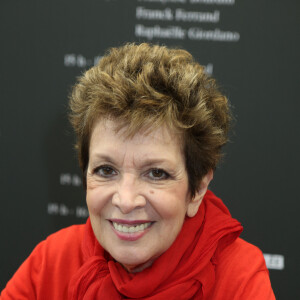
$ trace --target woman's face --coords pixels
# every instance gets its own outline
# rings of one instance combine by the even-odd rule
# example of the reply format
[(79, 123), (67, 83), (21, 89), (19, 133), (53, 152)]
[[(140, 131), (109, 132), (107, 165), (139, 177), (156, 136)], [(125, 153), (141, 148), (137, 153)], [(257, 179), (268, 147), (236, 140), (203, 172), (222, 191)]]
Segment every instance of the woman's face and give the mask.
[(188, 187), (188, 179), (183, 156), (178, 138), (163, 127), (157, 129), (147, 135), (138, 132), (133, 138), (124, 138), (125, 128), (116, 133), (115, 128), (116, 122), (107, 120), (97, 122), (91, 137), (89, 153), (89, 162), (87, 174), (87, 203), (93, 230), (98, 241), (109, 253), (129, 271), (139, 271), (150, 265), (159, 256), (169, 248), (176, 238), (182, 227), (186, 213), (192, 216), (199, 207), (190, 198)]

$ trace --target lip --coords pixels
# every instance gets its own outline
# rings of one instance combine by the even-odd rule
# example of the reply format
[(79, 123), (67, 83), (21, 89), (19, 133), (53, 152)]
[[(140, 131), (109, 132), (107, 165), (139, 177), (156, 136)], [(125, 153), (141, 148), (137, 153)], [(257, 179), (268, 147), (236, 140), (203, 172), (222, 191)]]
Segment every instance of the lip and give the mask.
[[(152, 222), (148, 220), (131, 220), (113, 219), (109, 219), (109, 222), (113, 231), (120, 240), (127, 241), (136, 241), (143, 237), (144, 235), (148, 233), (148, 232), (151, 228), (154, 222)], [(133, 233), (126, 233), (117, 231), (114, 227), (112, 223), (113, 222), (115, 222), (121, 224), (132, 225), (136, 225), (151, 222), (151, 225), (142, 231), (137, 232)]]
[(148, 220), (132, 220), (116, 219), (109, 219), (110, 222), (115, 222), (120, 224), (133, 225), (137, 225), (145, 223), (153, 223), (152, 221)]

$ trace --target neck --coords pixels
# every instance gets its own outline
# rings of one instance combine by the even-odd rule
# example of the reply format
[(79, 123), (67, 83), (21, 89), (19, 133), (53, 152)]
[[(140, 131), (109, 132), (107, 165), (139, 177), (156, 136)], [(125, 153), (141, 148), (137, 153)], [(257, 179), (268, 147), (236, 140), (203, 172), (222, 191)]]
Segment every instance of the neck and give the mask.
[(151, 266), (153, 262), (153, 260), (149, 260), (151, 261), (146, 261), (148, 262), (135, 266), (137, 265), (132, 266), (134, 265), (123, 265), (122, 263), (122, 265), (126, 270), (127, 272), (132, 273), (137, 273), (142, 271), (147, 268)]

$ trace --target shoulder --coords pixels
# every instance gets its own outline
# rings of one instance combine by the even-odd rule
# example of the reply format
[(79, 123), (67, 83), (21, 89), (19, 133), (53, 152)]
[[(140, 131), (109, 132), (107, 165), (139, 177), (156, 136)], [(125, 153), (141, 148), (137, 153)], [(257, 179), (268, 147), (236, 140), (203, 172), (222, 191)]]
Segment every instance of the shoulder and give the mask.
[(62, 295), (66, 293), (66, 289), (69, 279), (72, 275), (81, 265), (83, 261), (83, 257), (81, 249), (81, 245), (85, 229), (85, 225), (73, 225), (50, 235), (43, 241), (38, 244), (27, 259), (23, 263), (8, 283), (6, 287), (1, 294), (2, 299), (59, 299)]
[(85, 229), (85, 225), (74, 225), (69, 227), (62, 229), (50, 235), (43, 241), (36, 246), (29, 258), (31, 259), (35, 266), (42, 264), (43, 268), (42, 271), (39, 267), (39, 273), (40, 275), (43, 271), (47, 277), (48, 272), (54, 274), (58, 273), (62, 271), (65, 275), (68, 273), (68, 269), (71, 272), (77, 269), (81, 265), (83, 260), (81, 247)]
[(48, 260), (52, 258), (56, 260), (60, 257), (67, 260), (71, 252), (73, 257), (76, 254), (81, 251), (81, 243), (83, 238), (84, 230), (84, 225), (74, 225), (69, 227), (62, 229), (50, 235), (43, 241), (38, 244), (33, 251), (29, 257), (33, 259), (39, 257), (39, 259), (44, 259)]
[(258, 271), (259, 270), (267, 270), (264, 258), (261, 250), (257, 247), (247, 242), (240, 238), (237, 238), (234, 242), (225, 248), (219, 255), (217, 259), (217, 266), (222, 269), (226, 269), (229, 267), (240, 272), (243, 270), (249, 272), (252, 270)]
[(80, 246), (83, 238), (85, 227), (86, 226), (84, 224), (80, 225), (73, 225), (62, 229), (48, 236), (43, 242), (46, 246), (50, 247), (55, 246), (54, 250), (58, 251), (57, 250), (56, 245), (58, 245), (63, 249), (65, 245), (65, 247), (72, 246)]
[(238, 238), (217, 255), (215, 263), (216, 265), (216, 279), (213, 299), (275, 299), (271, 286), (268, 272), (263, 255), (260, 249), (240, 238)]

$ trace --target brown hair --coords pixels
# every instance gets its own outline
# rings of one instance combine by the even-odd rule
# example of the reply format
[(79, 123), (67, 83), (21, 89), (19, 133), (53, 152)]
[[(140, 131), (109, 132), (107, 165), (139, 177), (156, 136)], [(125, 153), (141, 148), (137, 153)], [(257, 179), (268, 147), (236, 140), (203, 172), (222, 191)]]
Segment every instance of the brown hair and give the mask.
[(204, 71), (204, 67), (198, 64), (187, 51), (179, 49), (171, 49), (164, 46), (152, 45), (144, 43), (138, 45), (130, 43), (118, 48), (113, 48), (93, 67), (80, 77), (70, 96), (70, 119), (77, 136), (77, 146), (80, 166), (85, 177), (89, 159), (89, 144), (94, 122), (103, 118), (110, 118), (118, 120), (123, 125), (128, 127), (128, 136), (133, 135), (142, 128), (156, 128), (161, 125), (166, 125), (174, 131), (180, 132), (183, 143), (183, 148), (188, 176), (191, 195), (194, 196), (202, 177), (211, 169), (215, 168), (221, 156), (221, 147), (227, 142), (230, 117), (230, 112), (227, 98), (221, 94), (217, 87), (214, 79), (207, 76)]

